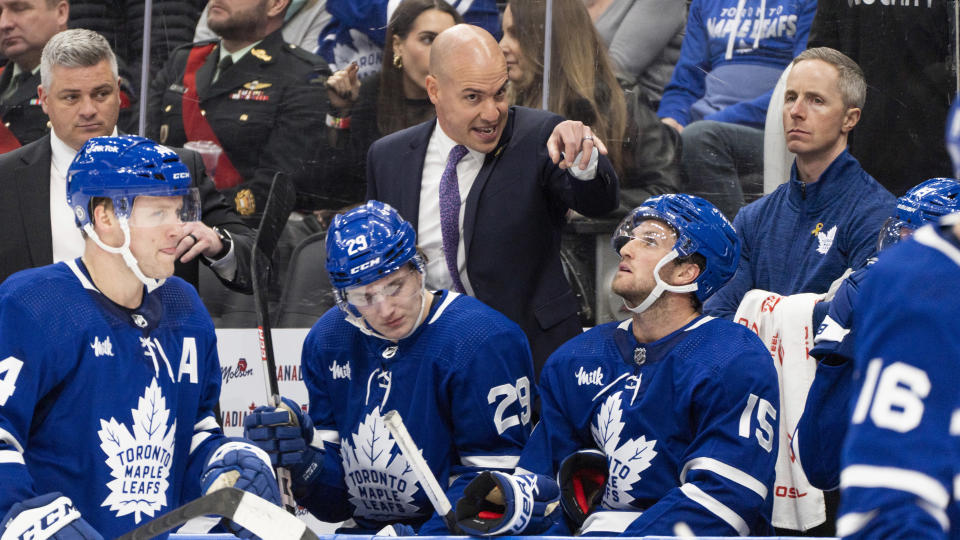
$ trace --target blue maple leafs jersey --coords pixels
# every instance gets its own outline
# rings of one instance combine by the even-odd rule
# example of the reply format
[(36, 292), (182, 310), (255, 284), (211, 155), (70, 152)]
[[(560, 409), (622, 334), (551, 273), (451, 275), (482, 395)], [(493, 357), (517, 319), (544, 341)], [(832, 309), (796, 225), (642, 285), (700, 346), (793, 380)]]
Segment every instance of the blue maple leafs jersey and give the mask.
[(960, 485), (960, 321), (960, 244), (944, 225), (960, 221), (960, 213), (943, 219), (940, 228), (929, 226), (919, 229), (912, 238), (885, 251), (864, 281), (854, 320), (858, 333), (855, 356), (857, 388), (842, 456), (840, 516), (837, 523), (838, 535), (853, 538), (960, 538), (960, 513), (957, 506), (957, 490)]
[(13, 274), (0, 288), (0, 517), (16, 502), (58, 490), (70, 498), (84, 517), (105, 538), (116, 537), (200, 495), (199, 478), (207, 453), (224, 438), (212, 411), (219, 397), (220, 377), (213, 324), (193, 288), (176, 277), (145, 297), (139, 310), (125, 310), (105, 298), (91, 282), (80, 259)]
[(424, 323), (410, 336), (396, 343), (365, 335), (346, 321), (340, 309), (332, 308), (312, 327), (303, 347), (302, 366), (309, 397), (309, 413), (317, 429), (314, 446), (321, 438), (327, 451), (322, 478), (309, 496), (297, 500), (321, 519), (337, 521), (352, 517), (361, 529), (378, 531), (383, 525), (400, 522), (417, 526), (434, 516), (420, 528), (420, 534), (449, 534), (381, 420), (381, 415), (395, 408), (401, 414), (407, 429), (451, 501), (459, 500), (463, 487), (482, 469), (512, 470), (529, 435), (531, 410), (535, 390), (532, 362), (526, 338), (517, 325), (474, 298), (446, 291), (438, 293)]
[(555, 476), (563, 459), (581, 448), (599, 448), (607, 455), (609, 474), (600, 509), (589, 516), (581, 529), (584, 534), (644, 536), (674, 534), (673, 525), (683, 521), (700, 536), (761, 535), (772, 533), (770, 521), (777, 446), (779, 393), (776, 372), (769, 354), (755, 333), (730, 321), (703, 316), (654, 343), (637, 343), (630, 320), (598, 326), (564, 344), (548, 360), (541, 374), (542, 417), (520, 459), (518, 471)]

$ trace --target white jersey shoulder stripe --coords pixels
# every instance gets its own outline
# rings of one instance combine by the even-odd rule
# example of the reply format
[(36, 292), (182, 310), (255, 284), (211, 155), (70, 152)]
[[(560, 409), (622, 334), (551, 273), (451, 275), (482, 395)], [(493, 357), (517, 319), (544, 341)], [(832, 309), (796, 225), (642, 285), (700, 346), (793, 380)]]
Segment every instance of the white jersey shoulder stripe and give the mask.
[(960, 251), (949, 242), (943, 239), (937, 232), (932, 225), (928, 225), (917, 230), (913, 237), (918, 242), (931, 248), (939, 251), (952, 260), (956, 264), (960, 267)]
[(629, 526), (632, 523), (642, 515), (642, 512), (636, 511), (598, 511), (589, 515), (584, 522), (579, 532), (580, 535), (588, 533), (608, 532), (609, 533), (623, 533)]
[(11, 433), (7, 431), (0, 427), (0, 442), (9, 444), (15, 447), (18, 452), (23, 453), (24, 450), (21, 444)]
[(754, 492), (765, 500), (768, 491), (767, 487), (761, 482), (755, 478), (739, 469), (712, 458), (706, 457), (697, 457), (687, 462), (684, 466), (680, 474), (680, 483), (685, 482), (687, 472), (694, 469), (710, 471), (724, 478), (742, 486)]
[(711, 316), (703, 316), (700, 321), (697, 322), (684, 331), (691, 331), (715, 319), (715, 317)]
[(427, 324), (432, 324), (439, 319), (439, 318), (445, 310), (460, 294), (452, 291), (448, 291), (445, 298)]
[(476, 455), (472, 456), (461, 456), (461, 464), (465, 466), (489, 469), (514, 469), (519, 461), (519, 455)]
[(99, 293), (99, 291), (87, 278), (79, 268), (75, 260), (69, 260), (64, 262), (70, 269), (84, 288), (86, 289), (95, 291)]
[(0, 464), (7, 463), (18, 463), (24, 465), (25, 463), (22, 455), (20, 452), (13, 450), (4, 450), (0, 452)]
[(747, 536), (750, 532), (749, 527), (742, 517), (721, 502), (705, 492), (695, 485), (690, 483), (686, 483), (680, 486), (680, 490), (689, 498), (693, 501), (699, 504), (731, 526), (741, 536)]
[(897, 490), (913, 494), (941, 510), (945, 509), (949, 503), (950, 496), (946, 488), (932, 477), (917, 471), (892, 467), (864, 465), (851, 465), (842, 470), (840, 478), (841, 488), (884, 488)]

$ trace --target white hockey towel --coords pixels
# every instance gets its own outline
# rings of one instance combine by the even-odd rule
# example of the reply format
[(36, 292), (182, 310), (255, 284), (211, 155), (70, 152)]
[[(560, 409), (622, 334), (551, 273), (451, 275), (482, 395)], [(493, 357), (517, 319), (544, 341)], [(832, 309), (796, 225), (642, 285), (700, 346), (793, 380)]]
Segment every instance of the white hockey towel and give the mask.
[(809, 484), (800, 466), (792, 456), (790, 440), (803, 411), (807, 394), (815, 376), (816, 361), (807, 354), (812, 347), (815, 330), (812, 326), (812, 308), (824, 295), (809, 293), (785, 296), (761, 290), (752, 290), (746, 294), (737, 311), (734, 320), (756, 332), (770, 352), (778, 374), (780, 394), (779, 423), (779, 446), (775, 481), (772, 522), (775, 527), (804, 531), (826, 521), (823, 493)]

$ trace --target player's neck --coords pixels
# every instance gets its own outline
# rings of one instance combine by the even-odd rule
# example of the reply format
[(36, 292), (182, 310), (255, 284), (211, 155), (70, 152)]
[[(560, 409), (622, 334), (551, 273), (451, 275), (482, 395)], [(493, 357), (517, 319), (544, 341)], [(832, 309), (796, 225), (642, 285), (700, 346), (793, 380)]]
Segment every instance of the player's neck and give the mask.
[(137, 308), (142, 304), (143, 284), (126, 265), (120, 255), (108, 253), (98, 248), (91, 249), (92, 240), (88, 239), (88, 244), (82, 259), (94, 284), (103, 295), (120, 306), (131, 309)]
[(666, 292), (662, 297), (643, 313), (633, 315), (633, 333), (638, 342), (645, 343), (650, 343), (661, 339), (683, 327), (699, 316), (701, 314), (692, 308), (687, 294), (679, 295)]
[(836, 144), (828, 149), (805, 156), (797, 155), (796, 162), (798, 175), (798, 179), (807, 184), (813, 183), (818, 181), (823, 172), (827, 169), (846, 148), (846, 137), (844, 136), (842, 140), (838, 140)]

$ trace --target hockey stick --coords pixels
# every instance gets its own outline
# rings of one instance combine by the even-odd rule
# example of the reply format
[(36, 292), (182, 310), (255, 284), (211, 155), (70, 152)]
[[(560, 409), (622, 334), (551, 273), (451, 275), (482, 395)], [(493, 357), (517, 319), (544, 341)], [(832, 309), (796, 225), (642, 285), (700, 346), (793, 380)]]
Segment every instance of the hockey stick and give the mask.
[[(253, 246), (251, 266), (254, 299), (256, 308), (258, 325), (258, 335), (269, 405), (276, 408), (281, 405), (270, 323), (269, 306), (269, 281), (273, 254), (295, 203), (295, 192), (293, 184), (279, 171), (274, 177)], [(291, 513), (295, 513), (297, 505), (293, 496), (289, 471), (281, 467), (276, 467), (276, 473), (284, 507)], [(291, 416), (291, 424), (295, 417)]]
[(214, 515), (224, 517), (265, 540), (317, 540), (318, 536), (308, 528), (304, 522), (269, 502), (251, 493), (234, 488), (224, 488), (213, 492), (168, 512), (137, 528), (119, 537), (118, 540), (144, 540), (152, 538), (172, 530), (192, 519), (208, 515)]
[(402, 454), (418, 479), (427, 497), (435, 509), (441, 516), (452, 534), (458, 534), (458, 529), (452, 506), (444, 491), (441, 487), (406, 428), (398, 411), (392, 410), (382, 416), (382, 420), (398, 445)]

